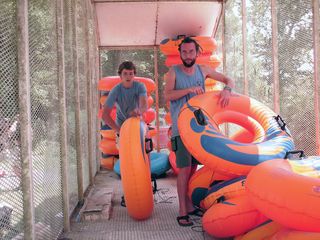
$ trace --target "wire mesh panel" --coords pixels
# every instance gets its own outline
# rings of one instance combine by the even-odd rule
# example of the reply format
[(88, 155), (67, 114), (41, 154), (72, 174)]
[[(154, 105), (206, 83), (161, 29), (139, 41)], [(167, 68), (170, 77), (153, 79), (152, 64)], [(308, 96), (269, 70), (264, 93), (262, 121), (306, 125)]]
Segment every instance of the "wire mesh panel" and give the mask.
[(72, 41), (73, 31), (75, 31), (72, 26), (72, 21), (74, 12), (74, 8), (71, 0), (66, 0), (63, 7), (64, 9), (64, 45), (65, 67), (66, 89), (69, 91), (66, 95), (66, 102), (67, 114), (68, 124), (67, 122), (68, 153), (69, 181), (68, 185), (69, 189), (69, 194), (70, 212), (76, 207), (78, 200), (78, 190), (77, 174), (73, 174), (77, 172), (76, 147), (75, 120), (75, 106), (74, 71), (73, 66), (75, 59), (73, 59), (73, 50)]
[(23, 231), (23, 210), (21, 184), (21, 167), (20, 144), (19, 115), (18, 108), (18, 92), (17, 69), (17, 46), (16, 23), (17, 16), (16, 9), (16, 1), (4, 0), (0, 2), (0, 65), (0, 239), (11, 239), (16, 235)]
[(242, 15), (241, 11), (242, 7), (241, 0), (230, 0), (226, 2), (225, 25), (225, 33), (226, 65), (226, 72), (228, 76), (235, 80), (236, 87), (236, 91), (240, 93), (244, 93), (243, 70), (243, 58), (242, 41)]
[(81, 144), (82, 142), (81, 150), (83, 154), (83, 176), (84, 190), (89, 186), (89, 176), (88, 153), (88, 129), (87, 102), (88, 98), (87, 97), (87, 84), (86, 71), (87, 67), (86, 58), (86, 51), (87, 51), (85, 39), (86, 39), (84, 28), (86, 21), (83, 17), (85, 14), (84, 2), (81, 0), (76, 0), (77, 8), (76, 14), (77, 20), (77, 28), (76, 30), (78, 35), (77, 42), (78, 51), (79, 69), (79, 77), (80, 99), (80, 114)]
[(31, 0), (29, 3), (29, 37), (31, 96), (32, 151), (33, 184), (34, 190), (35, 223), (42, 227), (43, 234), (42, 238), (51, 239), (57, 236), (62, 228), (62, 200), (61, 177), (61, 158), (60, 154), (59, 117), (58, 87), (57, 74), (57, 47), (56, 24), (56, 10), (54, 1), (44, 0)]
[(314, 102), (314, 83), (313, 79), (314, 69), (313, 63), (312, 18), (312, 8), (311, 1), (307, 0), (301, 1), (296, 1), (282, 0), (277, 2), (278, 26), (279, 57), (280, 95), (280, 111), (282, 115), (287, 122), (295, 140), (296, 148), (303, 150), (309, 155), (316, 155), (315, 140), (315, 125)]
[(246, 26), (247, 36), (247, 65), (249, 89), (249, 96), (258, 100), (273, 109), (273, 95), (272, 72), (272, 39), (271, 16), (271, 6), (270, 1), (260, 1), (248, 0), (246, 1), (247, 15), (247, 22)]

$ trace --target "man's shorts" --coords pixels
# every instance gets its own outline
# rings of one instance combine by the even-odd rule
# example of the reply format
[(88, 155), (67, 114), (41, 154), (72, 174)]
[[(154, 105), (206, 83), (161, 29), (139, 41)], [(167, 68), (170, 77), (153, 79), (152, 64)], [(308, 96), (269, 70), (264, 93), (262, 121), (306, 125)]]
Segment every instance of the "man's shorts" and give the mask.
[(176, 164), (178, 168), (182, 168), (191, 166), (192, 165), (198, 164), (198, 162), (188, 151), (182, 141), (180, 137), (181, 136), (177, 136), (172, 138), (171, 139), (172, 150), (175, 152), (176, 156)]

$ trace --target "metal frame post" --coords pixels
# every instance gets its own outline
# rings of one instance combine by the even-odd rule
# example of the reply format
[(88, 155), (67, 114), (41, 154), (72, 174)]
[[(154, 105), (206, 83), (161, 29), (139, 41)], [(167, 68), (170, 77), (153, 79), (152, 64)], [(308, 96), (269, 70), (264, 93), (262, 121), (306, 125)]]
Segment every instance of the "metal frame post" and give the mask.
[(19, 93), (19, 118), (20, 122), (21, 144), (22, 177), (21, 177), (23, 196), (23, 205), (24, 239), (35, 239), (34, 219), (33, 190), (32, 156), (32, 144), (31, 121), (31, 95), (30, 91), (31, 87), (30, 76), (29, 53), (28, 15), (28, 10), (29, 0), (17, 0), (17, 29), (18, 71)]
[(67, 132), (66, 93), (65, 65), (64, 50), (64, 33), (63, 4), (63, 0), (59, 0), (56, 2), (57, 6), (57, 11), (56, 15), (57, 21), (57, 33), (58, 67), (58, 75), (59, 97), (59, 105), (60, 127), (60, 134), (61, 154), (62, 176), (62, 187), (63, 209), (64, 231), (68, 232), (70, 229), (69, 211), (70, 207), (69, 200), (69, 189), (68, 184), (69, 180), (68, 175), (69, 174), (68, 167), (68, 155)]
[(72, 0), (72, 5), (74, 9), (74, 15), (72, 20), (73, 36), (73, 60), (74, 58), (73, 64), (74, 76), (75, 98), (75, 115), (76, 125), (75, 129), (76, 139), (76, 144), (77, 166), (77, 171), (78, 191), (78, 198), (81, 203), (84, 199), (84, 195), (83, 162), (82, 144), (81, 135), (81, 130), (80, 125), (81, 127), (80, 110), (80, 101), (79, 78), (79, 66), (78, 51), (77, 16), (77, 4), (76, 0)]
[(85, 11), (84, 15), (85, 21), (86, 21), (84, 25), (85, 33), (85, 42), (87, 51), (86, 52), (86, 69), (87, 91), (87, 104), (88, 124), (88, 137), (87, 141), (88, 145), (88, 151), (89, 181), (90, 185), (92, 185), (94, 181), (93, 166), (92, 167), (93, 161), (93, 141), (92, 143), (93, 137), (93, 119), (92, 121), (93, 115), (91, 109), (93, 105), (92, 96), (92, 88), (91, 65), (91, 55), (89, 39), (88, 33), (89, 35), (88, 7), (88, 0), (84, 2)]
[(247, 17), (246, 4), (246, 0), (242, 0), (242, 33), (243, 51), (243, 75), (244, 87), (243, 92), (246, 96), (247, 95), (249, 94), (249, 90), (247, 72), (247, 28), (246, 30), (247, 22)]
[(274, 111), (279, 114), (280, 112), (280, 99), (279, 86), (280, 88), (279, 79), (279, 67), (278, 56), (279, 52), (278, 47), (278, 40), (277, 38), (278, 34), (277, 17), (277, 13), (276, 0), (271, 0), (271, 9), (272, 29), (272, 53), (273, 73), (273, 82), (274, 86), (273, 91)]
[(319, 56), (320, 52), (319, 35), (319, 23), (320, 19), (319, 14), (319, 1), (317, 0), (312, 0), (313, 16), (313, 35), (314, 57), (314, 102), (315, 118), (316, 138), (316, 142), (317, 154), (320, 155), (320, 124), (319, 113), (320, 109), (319, 104), (320, 106), (319, 99), (319, 71), (320, 61)]

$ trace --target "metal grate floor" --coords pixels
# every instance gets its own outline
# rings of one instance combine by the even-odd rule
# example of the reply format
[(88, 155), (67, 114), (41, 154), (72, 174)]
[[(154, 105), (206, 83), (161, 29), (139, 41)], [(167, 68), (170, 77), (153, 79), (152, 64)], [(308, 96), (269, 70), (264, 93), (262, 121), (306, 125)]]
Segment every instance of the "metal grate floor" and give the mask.
[(169, 173), (166, 177), (157, 180), (158, 191), (154, 196), (154, 210), (152, 216), (148, 219), (144, 221), (137, 221), (132, 219), (127, 213), (126, 208), (120, 205), (122, 193), (121, 181), (117, 175), (111, 171), (100, 171), (95, 178), (95, 186), (103, 185), (114, 189), (113, 207), (110, 220), (91, 222), (72, 222), (70, 232), (64, 233), (61, 239), (84, 240), (141, 240), (141, 239), (156, 240), (215, 240), (203, 231), (200, 218), (193, 217), (194, 226), (190, 227), (180, 227), (175, 219), (178, 214), (178, 199), (176, 191), (176, 177)]

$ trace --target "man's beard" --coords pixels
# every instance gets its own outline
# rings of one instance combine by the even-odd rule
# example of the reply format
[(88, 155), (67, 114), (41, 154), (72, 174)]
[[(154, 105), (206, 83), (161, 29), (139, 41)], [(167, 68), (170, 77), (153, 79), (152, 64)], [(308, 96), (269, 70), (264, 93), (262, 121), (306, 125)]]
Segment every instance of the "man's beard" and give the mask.
[(192, 67), (195, 63), (196, 61), (196, 59), (194, 59), (189, 63), (186, 62), (182, 59), (181, 59), (184, 66), (188, 68)]

